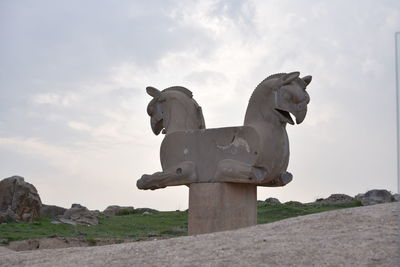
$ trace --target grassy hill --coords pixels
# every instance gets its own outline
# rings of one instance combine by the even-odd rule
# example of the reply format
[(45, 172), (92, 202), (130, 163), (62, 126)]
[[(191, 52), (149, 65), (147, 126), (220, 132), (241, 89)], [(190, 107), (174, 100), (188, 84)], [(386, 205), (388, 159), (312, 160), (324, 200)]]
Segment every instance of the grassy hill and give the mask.
[[(38, 220), (30, 223), (14, 222), (0, 224), (0, 244), (5, 245), (12, 241), (35, 238), (54, 237), (75, 237), (82, 238), (95, 245), (95, 239), (108, 238), (119, 239), (124, 240), (129, 239), (133, 241), (137, 241), (151, 237), (155, 237), (166, 238), (187, 235), (187, 211), (173, 211), (169, 212), (156, 212), (152, 214), (141, 214), (135, 213), (116, 216), (100, 216), (98, 226), (76, 226), (65, 224), (51, 224), (52, 219), (46, 217), (42, 217)], [(258, 224), (268, 223), (292, 217), (338, 209), (360, 206), (362, 204), (356, 201), (350, 204), (323, 205), (317, 204), (302, 204), (298, 202), (290, 202), (282, 204), (273, 204), (258, 201)]]

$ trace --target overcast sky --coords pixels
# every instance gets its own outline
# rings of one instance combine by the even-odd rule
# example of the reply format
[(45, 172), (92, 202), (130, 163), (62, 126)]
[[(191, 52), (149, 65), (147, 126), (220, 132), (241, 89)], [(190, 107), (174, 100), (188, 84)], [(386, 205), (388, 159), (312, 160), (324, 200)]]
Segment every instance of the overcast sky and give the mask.
[(299, 71), (314, 78), (308, 89), (311, 99), (308, 116), (301, 125), (287, 126), (291, 147), (291, 156), (288, 170), (295, 176), (289, 185), (279, 188), (258, 188), (258, 200), (276, 196), (282, 201), (295, 200), (307, 202), (336, 193), (354, 195), (372, 189), (386, 189), (397, 192), (396, 153), (396, 119), (394, 33), (400, 30), (400, 0), (318, 1), (177, 1), (12, 1), (2, 0), (0, 6), (0, 178), (21, 175), (38, 189), (43, 203), (68, 207), (73, 203), (79, 203), (91, 209), (102, 209), (112, 204), (154, 208), (164, 210), (186, 209), (188, 205), (188, 190), (186, 186), (171, 187), (154, 191), (136, 190), (136, 181), (142, 174), (160, 171), (159, 148), (163, 136), (153, 136), (146, 107), (150, 99), (144, 88), (150, 84), (160, 89), (175, 85), (185, 86), (192, 91), (197, 102), (202, 106), (207, 128), (242, 125), (248, 100), (255, 86), (272, 73)]

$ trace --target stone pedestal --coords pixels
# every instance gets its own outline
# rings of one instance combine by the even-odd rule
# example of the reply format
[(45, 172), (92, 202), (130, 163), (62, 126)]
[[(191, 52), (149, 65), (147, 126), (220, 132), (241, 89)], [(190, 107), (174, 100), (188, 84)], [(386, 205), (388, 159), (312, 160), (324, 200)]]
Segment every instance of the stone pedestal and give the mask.
[(189, 203), (188, 234), (191, 235), (208, 233), (220, 231), (231, 230), (254, 225), (257, 223), (257, 190), (255, 185), (234, 183), (194, 183), (190, 185), (189, 194)]

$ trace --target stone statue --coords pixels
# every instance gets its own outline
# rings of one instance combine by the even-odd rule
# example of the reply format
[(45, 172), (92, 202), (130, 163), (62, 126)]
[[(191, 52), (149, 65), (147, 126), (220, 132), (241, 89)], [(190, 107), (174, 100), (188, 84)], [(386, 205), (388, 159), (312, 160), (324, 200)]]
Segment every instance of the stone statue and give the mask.
[(286, 129), (286, 124), (295, 124), (290, 114), (294, 115), (297, 125), (303, 121), (307, 112), (307, 105), (310, 100), (306, 88), (311, 81), (312, 77), (308, 76), (301, 78), (299, 72), (272, 74), (258, 85), (250, 98), (244, 121), (244, 126), (209, 129), (206, 130), (201, 108), (193, 98), (192, 92), (185, 88), (177, 86), (168, 88), (161, 91), (153, 87), (147, 87), (147, 93), (153, 97), (148, 106), (147, 112), (151, 118), (151, 125), (153, 132), (157, 135), (161, 132), (165, 134), (160, 151), (161, 163), (163, 171), (148, 175), (143, 175), (137, 182), (137, 188), (142, 189), (156, 189), (168, 186), (187, 185), (194, 183), (240, 183), (271, 187), (287, 185), (292, 179), (292, 175), (286, 171), (289, 160), (289, 144)]

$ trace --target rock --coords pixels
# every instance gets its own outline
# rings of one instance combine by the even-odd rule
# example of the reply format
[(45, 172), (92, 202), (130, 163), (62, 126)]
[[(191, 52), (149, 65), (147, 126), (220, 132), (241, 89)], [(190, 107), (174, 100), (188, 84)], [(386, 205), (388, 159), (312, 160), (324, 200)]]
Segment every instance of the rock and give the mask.
[(32, 184), (25, 182), (23, 177), (17, 176), (14, 176), (7, 178), (0, 181), (0, 223), (5, 222), (10, 220), (23, 221), (29, 222), (37, 219), (40, 215), (40, 210), (42, 205), (39, 194), (36, 189)]
[[(75, 226), (77, 225), (77, 222), (73, 220), (64, 218), (61, 217), (59, 220), (60, 223), (69, 224)], [(52, 224), (57, 224), (54, 222), (56, 221), (52, 222)]]
[(352, 197), (345, 194), (333, 194), (328, 197), (329, 198), (323, 199), (317, 199), (317, 201), (311, 204), (331, 205), (338, 204), (347, 204), (351, 203), (356, 199)]
[(66, 209), (58, 206), (52, 205), (47, 205), (43, 204), (41, 209), (40, 211), (40, 215), (52, 218), (57, 218), (57, 217), (62, 215), (65, 213)]
[(102, 212), (101, 212), (98, 210), (91, 210), (91, 213), (97, 217), (103, 216)]
[(400, 194), (396, 193), (392, 195), (392, 200), (391, 198), (392, 202), (399, 202), (400, 200)]
[(0, 211), (0, 223), (5, 223), (11, 221), (15, 221), (17, 220), (16, 215), (11, 209), (11, 207), (8, 207), (6, 211)]
[(125, 206), (111, 205), (113, 206), (108, 206), (103, 212), (103, 214), (109, 216), (120, 215), (124, 215), (135, 212), (134, 211), (134, 207), (130, 206)]
[(272, 198), (267, 198), (265, 201), (265, 203), (276, 204), (281, 204), (281, 203), (278, 199), (274, 198), (270, 197)]
[(97, 212), (94, 212), (89, 210), (85, 207), (79, 204), (72, 204), (71, 208), (65, 211), (65, 213), (60, 217), (60, 221), (64, 223), (66, 223), (74, 225), (78, 224), (81, 225), (98, 225)]
[(87, 208), (85, 207), (80, 204), (77, 204), (75, 203), (71, 205), (71, 208)]
[(143, 214), (144, 212), (153, 213), (157, 213), (158, 211), (154, 209), (146, 208), (136, 208), (138, 209), (134, 209), (134, 213), (139, 213)]
[(390, 192), (386, 190), (382, 189), (380, 190), (374, 189), (376, 190), (371, 190), (367, 192), (364, 194), (358, 194), (355, 198), (360, 201), (361, 201), (362, 205), (365, 206), (379, 204), (389, 202), (393, 201), (392, 200), (392, 196)]

